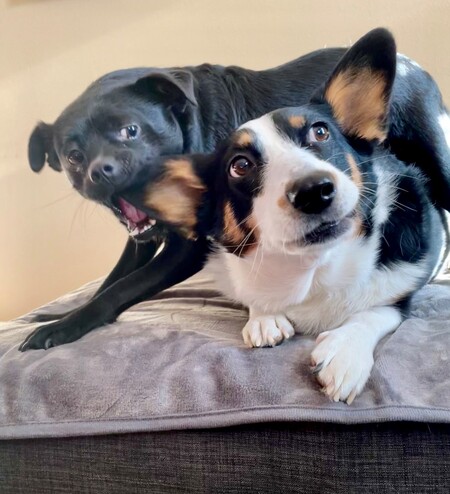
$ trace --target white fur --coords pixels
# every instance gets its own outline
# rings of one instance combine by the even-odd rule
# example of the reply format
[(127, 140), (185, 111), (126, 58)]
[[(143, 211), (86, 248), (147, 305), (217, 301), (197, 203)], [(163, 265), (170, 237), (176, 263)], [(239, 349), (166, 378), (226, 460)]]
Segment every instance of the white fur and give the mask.
[(270, 114), (248, 123), (244, 126), (255, 132), (260, 140), (271, 145), (265, 147), (265, 159), (270, 165), (265, 168), (262, 193), (255, 198), (253, 208), (254, 216), (257, 218), (262, 242), (267, 251), (280, 252), (297, 252), (297, 242), (306, 232), (304, 223), (299, 221), (294, 211), (290, 214), (279, 215), (278, 201), (286, 197), (286, 190), (290, 183), (306, 177), (310, 174), (319, 171), (330, 172), (336, 177), (337, 196), (334, 198), (332, 211), (322, 214), (321, 220), (317, 220), (317, 227), (320, 221), (330, 221), (337, 217), (342, 217), (353, 211), (358, 199), (358, 189), (348, 176), (338, 170), (334, 166), (315, 157), (312, 153), (285, 139), (276, 131)]
[(337, 329), (321, 333), (316, 340), (317, 344), (311, 355), (311, 363), (315, 367), (318, 381), (322, 384), (324, 392), (335, 401), (345, 401), (350, 405), (353, 401), (355, 396), (361, 392), (370, 374), (373, 364), (373, 352), (378, 342), (388, 333), (395, 330), (401, 321), (401, 316), (398, 310), (392, 307), (375, 307), (366, 311), (359, 312), (350, 317), (345, 324)]
[(419, 69), (422, 70), (421, 66), (416, 62), (408, 57), (402, 54), (398, 53), (397, 56), (396, 75), (402, 77), (406, 77), (411, 71)]
[(440, 125), (443, 131), (446, 142), (449, 147), (450, 147), (450, 118), (448, 114), (446, 113), (442, 113), (438, 118), (439, 125)]
[(376, 264), (380, 235), (376, 232), (389, 218), (389, 213), (397, 197), (395, 179), (381, 167), (374, 167), (379, 183), (374, 211), (375, 233), (367, 239), (355, 235), (356, 224), (337, 240), (321, 245), (302, 247), (298, 240), (303, 236), (308, 226), (308, 221), (289, 208), (280, 206), (279, 199), (285, 196), (287, 184), (317, 170), (331, 171), (337, 179), (336, 205), (329, 214), (343, 217), (353, 210), (359, 198), (358, 188), (349, 178), (330, 164), (320, 160), (309, 152), (283, 139), (274, 127), (269, 115), (244, 125), (254, 131), (265, 147), (266, 165), (262, 191), (254, 200), (253, 217), (259, 227), (259, 246), (241, 258), (220, 248), (209, 258), (208, 266), (225, 294), (250, 308), (250, 318), (243, 330), (245, 344), (252, 346), (274, 346), (295, 332), (317, 335), (323, 331), (312, 354), (313, 363), (317, 366), (317, 376), (327, 395), (333, 399), (351, 402), (362, 389), (369, 376), (373, 363), (373, 351), (379, 340), (398, 326), (401, 320), (400, 311), (391, 305), (416, 287), (427, 269), (426, 259), (416, 264), (403, 262), (389, 268), (379, 268)]

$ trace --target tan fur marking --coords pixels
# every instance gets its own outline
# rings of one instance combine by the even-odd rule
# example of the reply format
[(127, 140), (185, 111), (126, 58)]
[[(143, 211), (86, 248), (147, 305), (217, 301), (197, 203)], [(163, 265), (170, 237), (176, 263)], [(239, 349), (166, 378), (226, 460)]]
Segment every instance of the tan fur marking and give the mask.
[(245, 147), (251, 144), (253, 141), (252, 135), (248, 132), (244, 130), (240, 131), (238, 131), (238, 136), (236, 140), (236, 144), (240, 146)]
[(305, 119), (303, 116), (297, 115), (293, 115), (288, 118), (289, 123), (293, 128), (298, 129), (299, 129), (305, 125)]
[(282, 196), (277, 200), (277, 204), (282, 210), (290, 209), (291, 205), (287, 198), (288, 197)]
[(249, 232), (249, 236), (246, 242), (246, 246), (244, 252), (246, 254), (255, 249), (256, 249), (260, 241), (260, 233), (259, 228), (253, 215), (253, 213), (245, 223), (246, 226)]
[(224, 231), (222, 240), (222, 244), (226, 247), (228, 251), (238, 256), (242, 256), (246, 254), (256, 247), (259, 237), (259, 231), (252, 215), (246, 220), (240, 224), (237, 220), (230, 202), (226, 202), (224, 208)]
[(363, 186), (362, 178), (361, 173), (355, 161), (355, 160), (351, 154), (347, 153), (346, 155), (347, 161), (349, 165), (351, 173), (352, 180), (358, 188), (359, 189), (361, 190)]
[(387, 108), (387, 102), (385, 98), (386, 83), (383, 77), (368, 69), (356, 72), (350, 69), (336, 75), (329, 85), (325, 93), (325, 97), (332, 107), (336, 118), (344, 131), (368, 140), (376, 139), (381, 142), (386, 139), (387, 131), (384, 124)]
[(224, 235), (225, 243), (227, 247), (236, 247), (244, 240), (245, 236), (243, 229), (239, 226), (233, 211), (231, 204), (227, 201), (224, 207)]
[(195, 172), (190, 161), (186, 159), (175, 159), (170, 160), (165, 163), (166, 172), (161, 180), (147, 187), (146, 194), (145, 205), (154, 210), (160, 215), (161, 219), (177, 226), (183, 231), (188, 238), (194, 238), (194, 229), (197, 223), (197, 209), (200, 203), (202, 195), (206, 188)]
[(355, 218), (355, 223), (354, 236), (357, 237), (364, 237), (366, 233), (365, 227), (363, 223), (362, 219), (358, 214)]

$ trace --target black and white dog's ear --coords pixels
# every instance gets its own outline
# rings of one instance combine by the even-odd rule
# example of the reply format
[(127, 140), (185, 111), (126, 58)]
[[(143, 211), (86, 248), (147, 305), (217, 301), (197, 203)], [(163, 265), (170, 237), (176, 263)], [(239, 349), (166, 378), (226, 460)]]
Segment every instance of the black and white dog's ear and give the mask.
[(194, 88), (194, 79), (192, 73), (186, 70), (180, 69), (168, 69), (170, 70), (161, 69), (150, 73), (137, 81), (134, 85), (135, 89), (140, 93), (146, 95), (150, 95), (154, 98), (159, 99), (170, 104), (179, 105), (184, 105), (188, 102), (197, 107), (197, 101)]
[(57, 156), (53, 143), (53, 129), (52, 125), (47, 124), (41, 121), (34, 129), (29, 139), (28, 148), (28, 158), (31, 169), (35, 172), (39, 172), (44, 167), (46, 160), (50, 167), (59, 172), (61, 171), (61, 165)]
[(215, 177), (213, 170), (217, 170), (216, 158), (214, 154), (199, 154), (193, 155), (168, 156), (160, 159), (157, 167), (148, 167), (159, 170), (157, 176), (152, 171), (148, 171), (148, 176), (140, 175), (139, 185), (126, 191), (122, 195), (129, 202), (169, 228), (177, 230), (186, 237), (192, 239), (208, 231), (212, 219), (213, 203), (214, 199), (213, 188)]
[(371, 31), (355, 43), (341, 59), (323, 88), (313, 98), (313, 102), (325, 102), (329, 104), (335, 118), (344, 134), (349, 136), (366, 140), (382, 142), (387, 136), (389, 103), (396, 70), (396, 47), (394, 38), (387, 29), (379, 28)]

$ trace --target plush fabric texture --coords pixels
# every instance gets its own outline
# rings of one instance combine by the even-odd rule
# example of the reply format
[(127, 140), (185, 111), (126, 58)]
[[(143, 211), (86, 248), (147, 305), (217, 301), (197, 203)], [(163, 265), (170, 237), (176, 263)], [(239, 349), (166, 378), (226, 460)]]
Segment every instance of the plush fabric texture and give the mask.
[[(212, 284), (201, 275), (125, 312), (117, 322), (94, 331), (76, 342), (48, 350), (18, 352), (18, 345), (36, 325), (28, 322), (29, 316), (0, 325), (0, 438), (48, 437), (216, 427), (272, 421), (306, 421), (344, 423), (363, 423), (400, 420), (450, 423), (450, 279), (444, 279), (421, 290), (415, 298), (412, 317), (404, 322), (397, 331), (383, 340), (377, 348), (372, 376), (364, 391), (351, 406), (330, 402), (321, 392), (309, 369), (309, 356), (314, 344), (313, 339), (299, 335), (275, 348), (249, 349), (244, 346), (240, 332), (246, 320), (246, 311), (220, 296), (211, 288)], [(58, 312), (78, 306), (92, 294), (99, 282), (94, 282), (40, 309)]]

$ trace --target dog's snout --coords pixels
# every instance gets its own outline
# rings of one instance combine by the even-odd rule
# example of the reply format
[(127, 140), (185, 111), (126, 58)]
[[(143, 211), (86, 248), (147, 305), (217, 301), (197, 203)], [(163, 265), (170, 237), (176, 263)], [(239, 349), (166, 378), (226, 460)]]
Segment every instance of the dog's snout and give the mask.
[(104, 182), (108, 182), (112, 184), (116, 184), (119, 180), (122, 174), (120, 164), (112, 160), (107, 162), (99, 162), (93, 163), (90, 167), (89, 172), (89, 176), (92, 182), (96, 184)]
[(336, 194), (336, 188), (334, 180), (331, 174), (324, 172), (320, 172), (297, 181), (291, 185), (287, 193), (287, 198), (294, 208), (308, 214), (320, 214), (331, 205)]

